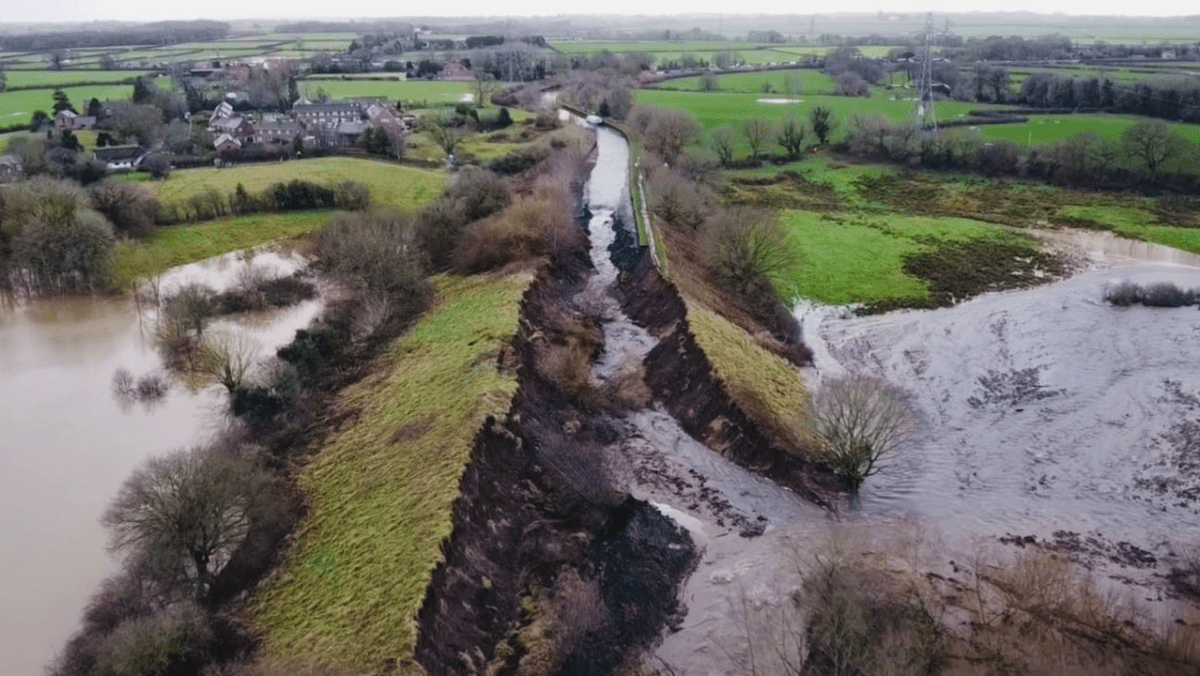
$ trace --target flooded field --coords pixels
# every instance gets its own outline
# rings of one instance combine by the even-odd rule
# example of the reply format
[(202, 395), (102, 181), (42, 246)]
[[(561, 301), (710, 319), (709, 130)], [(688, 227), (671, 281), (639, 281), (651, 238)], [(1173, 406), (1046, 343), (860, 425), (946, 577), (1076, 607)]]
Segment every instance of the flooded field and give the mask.
[[(220, 386), (192, 388), (173, 380), (164, 398), (146, 404), (123, 402), (113, 396), (112, 383), (116, 369), (125, 369), (135, 378), (163, 372), (153, 341), (154, 313), (145, 303), (140, 306), (131, 298), (65, 297), (18, 302), (10, 299), (0, 306), (0, 443), (0, 566), (6, 573), (0, 581), (0, 597), (6, 600), (4, 635), (0, 637), (0, 673), (37, 675), (78, 625), (82, 608), (100, 581), (116, 569), (98, 520), (126, 476), (147, 456), (202, 442), (223, 425), (226, 396)], [(250, 335), (267, 356), (315, 317), (324, 303), (318, 298), (285, 309), (218, 320), (212, 326)], [(201, 281), (218, 289), (231, 284), (249, 263), (247, 256), (230, 255), (171, 270), (160, 279), (163, 294), (189, 281)], [(253, 257), (253, 264), (274, 275), (290, 274), (303, 264), (299, 258), (268, 252)]]

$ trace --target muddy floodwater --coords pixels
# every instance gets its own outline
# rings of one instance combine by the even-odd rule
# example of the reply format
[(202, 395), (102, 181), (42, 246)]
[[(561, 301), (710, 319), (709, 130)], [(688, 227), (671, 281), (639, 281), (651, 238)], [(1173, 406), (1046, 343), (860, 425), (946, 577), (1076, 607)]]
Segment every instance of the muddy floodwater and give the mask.
[[(130, 298), (72, 297), (0, 302), (0, 542), (0, 599), (4, 599), (4, 631), (0, 633), (0, 674), (38, 674), (76, 628), (84, 605), (101, 580), (116, 569), (98, 519), (126, 476), (146, 457), (203, 441), (223, 424), (224, 394), (218, 386), (192, 389), (173, 381), (164, 399), (146, 404), (121, 402), (111, 392), (114, 371), (125, 368), (135, 378), (163, 371), (153, 343), (154, 312)], [(187, 281), (202, 281), (219, 290), (232, 283), (246, 266), (252, 264), (275, 275), (292, 273), (302, 262), (288, 255), (266, 252), (252, 258), (233, 254), (172, 270), (160, 282), (164, 293)], [(287, 309), (214, 322), (224, 330), (246, 332), (261, 344), (264, 356), (317, 316), (323, 301), (312, 299)]]

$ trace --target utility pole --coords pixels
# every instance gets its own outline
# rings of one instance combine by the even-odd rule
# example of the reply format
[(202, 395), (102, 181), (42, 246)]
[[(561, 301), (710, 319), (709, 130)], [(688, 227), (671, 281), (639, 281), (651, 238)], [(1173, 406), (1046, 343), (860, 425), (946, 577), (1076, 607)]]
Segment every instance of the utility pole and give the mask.
[(932, 69), (932, 43), (934, 28), (932, 11), (927, 16), (924, 33), (924, 41), (921, 59), (921, 69), (917, 84), (917, 97), (916, 116), (921, 126), (931, 128), (936, 135), (938, 129), (937, 124), (936, 106), (933, 92)]

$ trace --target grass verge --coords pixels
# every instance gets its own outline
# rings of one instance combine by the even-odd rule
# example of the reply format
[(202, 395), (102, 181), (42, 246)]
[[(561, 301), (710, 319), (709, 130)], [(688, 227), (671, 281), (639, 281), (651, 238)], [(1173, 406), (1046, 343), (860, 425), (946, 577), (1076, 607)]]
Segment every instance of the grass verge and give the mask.
[(415, 639), (414, 617), (440, 555), (440, 545), (451, 533), (451, 508), (475, 433), (487, 416), (504, 414), (516, 389), (516, 376), (499, 368), (502, 351), (516, 330), (521, 296), (531, 278), (526, 274), (506, 277), (436, 277), (437, 304), (410, 332), (397, 341), (381, 370), (342, 394), (343, 405), (358, 411), (353, 421), (331, 436), (323, 449), (304, 470), (301, 481), (313, 501), (311, 511), (281, 573), (267, 584), (252, 612), (252, 619), (265, 633), (268, 654), (282, 658), (310, 658), (327, 665), (383, 668), (386, 660), (407, 661)]

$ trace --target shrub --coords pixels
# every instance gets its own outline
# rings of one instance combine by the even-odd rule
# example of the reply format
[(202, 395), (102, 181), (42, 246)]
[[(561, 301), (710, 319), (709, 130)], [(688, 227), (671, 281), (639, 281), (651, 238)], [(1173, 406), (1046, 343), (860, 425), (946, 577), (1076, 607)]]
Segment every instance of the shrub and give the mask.
[(110, 221), (117, 232), (133, 237), (146, 237), (152, 232), (159, 205), (153, 193), (145, 185), (109, 179), (89, 187), (89, 193), (92, 206)]
[(108, 266), (110, 253), (115, 245), (115, 238), (110, 224), (100, 215), (88, 208), (60, 220), (38, 219), (26, 221), (12, 243), (13, 262), (24, 271), (34, 287), (43, 291), (60, 292), (95, 290), (108, 284)]
[(361, 182), (353, 181), (346, 181), (338, 184), (334, 187), (335, 201), (339, 208), (355, 211), (363, 211), (369, 209), (371, 205), (371, 194), (369, 186)]
[(1143, 289), (1141, 295), (1141, 301), (1143, 305), (1153, 307), (1180, 307), (1193, 304), (1195, 300), (1195, 293), (1181, 289), (1173, 283), (1168, 282), (1152, 283)]
[(1124, 281), (1105, 288), (1104, 299), (1111, 304), (1124, 307), (1140, 302), (1141, 298), (1141, 289), (1137, 284), (1128, 281)]
[(505, 181), (493, 172), (475, 167), (466, 167), (460, 173), (452, 185), (447, 188), (445, 195), (460, 205), (463, 215), (469, 222), (484, 218), (503, 209), (509, 202), (509, 192)]
[(527, 262), (545, 256), (550, 256), (560, 249), (578, 242), (583, 236), (572, 220), (570, 211), (556, 195), (543, 195), (520, 199), (503, 212), (492, 217), (476, 222), (467, 229), (454, 253), (454, 269), (461, 274), (474, 274), (500, 268), (511, 263)]
[(196, 666), (207, 652), (213, 642), (213, 634), (202, 611), (191, 604), (181, 604), (153, 615), (128, 620), (115, 629), (105, 640), (97, 656), (96, 673), (106, 676), (156, 676), (169, 673), (180, 673)]
[(649, 188), (651, 212), (669, 226), (696, 229), (703, 221), (709, 206), (705, 195), (696, 184), (683, 178), (664, 168), (660, 168), (651, 175)]
[(296, 179), (285, 183), (276, 184), (269, 190), (275, 209), (281, 211), (315, 209), (330, 209), (338, 206), (335, 191), (331, 189), (309, 181)]
[(775, 299), (773, 283), (784, 273), (792, 269), (799, 263), (800, 254), (771, 212), (750, 207), (736, 207), (719, 210), (704, 225), (704, 234), (707, 263), (719, 284), (737, 295), (752, 308), (773, 307)]
[(371, 212), (339, 217), (317, 233), (316, 265), (332, 276), (362, 289), (409, 297), (425, 297), (430, 290), (425, 279), (425, 260), (418, 243), (416, 224), (411, 216), (394, 212)]
[(417, 218), (418, 241), (428, 258), (430, 270), (438, 272), (450, 269), (453, 252), (458, 243), (462, 233), (469, 222), (463, 210), (463, 205), (449, 197), (443, 197), (425, 207)]

